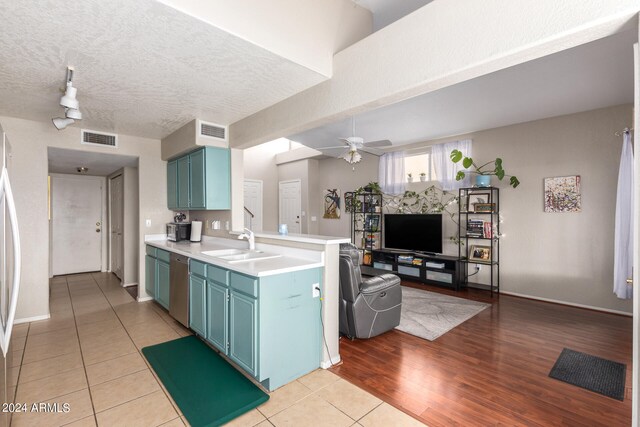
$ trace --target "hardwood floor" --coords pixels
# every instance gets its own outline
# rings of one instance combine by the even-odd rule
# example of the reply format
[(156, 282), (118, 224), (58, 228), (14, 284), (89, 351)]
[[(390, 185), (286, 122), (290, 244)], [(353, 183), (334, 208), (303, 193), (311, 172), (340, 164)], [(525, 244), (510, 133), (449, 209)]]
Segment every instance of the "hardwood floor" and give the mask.
[[(430, 426), (524, 425), (531, 426), (579, 425), (600, 426), (631, 426), (631, 384), (632, 318), (503, 295), (491, 300), (488, 292), (471, 289), (459, 292), (403, 281), (403, 285), (491, 303), (490, 307), (432, 342), (394, 330), (368, 340), (341, 339), (340, 350), (343, 363), (330, 369), (336, 374), (419, 419)], [(621, 402), (548, 377), (549, 372), (564, 347), (627, 364), (625, 400)]]

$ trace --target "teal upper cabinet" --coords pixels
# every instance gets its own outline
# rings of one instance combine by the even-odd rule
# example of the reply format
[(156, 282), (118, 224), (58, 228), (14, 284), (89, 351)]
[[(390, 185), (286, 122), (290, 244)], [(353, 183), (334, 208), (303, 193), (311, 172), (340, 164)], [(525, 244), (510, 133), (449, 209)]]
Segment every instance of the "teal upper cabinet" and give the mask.
[(202, 149), (189, 154), (190, 166), (190, 182), (191, 184), (189, 189), (190, 193), (190, 209), (206, 209), (206, 188), (205, 157), (205, 150)]
[(177, 198), (178, 200), (178, 209), (188, 209), (190, 205), (189, 200), (189, 192), (190, 184), (189, 179), (190, 173), (189, 160), (189, 156), (185, 156), (177, 159), (177, 174), (178, 178), (177, 182), (178, 194)]
[[(231, 183), (230, 150), (216, 147), (204, 147), (168, 162), (167, 174), (168, 178), (168, 208), (173, 209), (214, 210), (229, 210), (231, 205), (230, 188)], [(174, 187), (173, 183), (172, 175), (176, 176)]]
[(169, 209), (179, 209), (178, 200), (178, 184), (177, 165), (177, 161), (173, 160), (168, 162), (167, 169), (167, 184), (168, 206)]

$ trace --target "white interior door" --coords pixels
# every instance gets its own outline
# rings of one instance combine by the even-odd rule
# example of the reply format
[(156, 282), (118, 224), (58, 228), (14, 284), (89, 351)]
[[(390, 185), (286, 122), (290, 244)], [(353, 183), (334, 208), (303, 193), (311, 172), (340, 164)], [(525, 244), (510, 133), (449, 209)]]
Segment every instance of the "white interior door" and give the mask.
[(68, 274), (101, 270), (102, 250), (102, 232), (103, 178), (98, 177), (52, 174), (51, 179), (52, 250), (52, 271), (54, 275)]
[(123, 281), (123, 251), (124, 253), (123, 236), (124, 208), (123, 197), (123, 176), (119, 175), (110, 179), (110, 225), (111, 245), (110, 249), (111, 259), (111, 271)]
[(245, 222), (244, 220), (245, 227), (252, 229), (254, 231), (263, 231), (263, 182), (260, 180), (254, 180), (244, 179), (244, 205), (254, 216), (252, 217), (245, 209)]
[(279, 182), (279, 224), (287, 224), (289, 233), (301, 233), (301, 180), (291, 180), (289, 181), (283, 181)]

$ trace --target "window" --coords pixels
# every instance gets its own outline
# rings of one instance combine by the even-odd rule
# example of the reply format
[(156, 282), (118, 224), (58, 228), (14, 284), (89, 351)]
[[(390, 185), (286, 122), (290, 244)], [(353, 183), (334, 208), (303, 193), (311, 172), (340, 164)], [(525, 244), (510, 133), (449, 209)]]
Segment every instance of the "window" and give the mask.
[(426, 181), (435, 181), (437, 179), (433, 165), (431, 153), (430, 152), (423, 152), (412, 155), (407, 155), (405, 158), (405, 173), (407, 177), (410, 172), (413, 180), (415, 182), (420, 180), (420, 173), (426, 173)]

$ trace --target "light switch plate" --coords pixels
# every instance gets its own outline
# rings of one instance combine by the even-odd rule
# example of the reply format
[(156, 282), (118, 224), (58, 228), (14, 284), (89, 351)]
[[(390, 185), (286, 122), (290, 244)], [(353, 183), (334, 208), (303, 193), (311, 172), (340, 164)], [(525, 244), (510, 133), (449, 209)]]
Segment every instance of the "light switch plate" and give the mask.
[(151, 227), (151, 223), (152, 224), (150, 219), (146, 219), (145, 223), (146, 227)]

